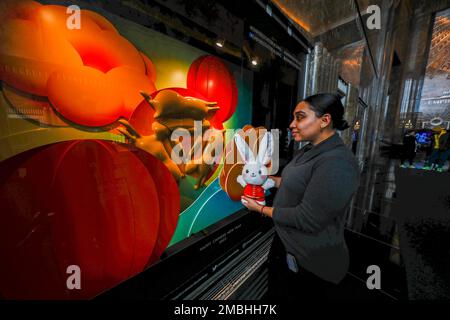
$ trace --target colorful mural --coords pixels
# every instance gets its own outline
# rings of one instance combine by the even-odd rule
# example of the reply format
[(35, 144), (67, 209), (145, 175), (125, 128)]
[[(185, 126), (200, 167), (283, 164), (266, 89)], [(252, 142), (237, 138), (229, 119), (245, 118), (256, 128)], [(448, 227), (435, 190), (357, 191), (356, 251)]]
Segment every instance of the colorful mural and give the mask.
[[(44, 5), (34, 1), (3, 1), (0, 5), (0, 81), (0, 295), (7, 299), (70, 299), (89, 298), (142, 271), (156, 261), (166, 248), (226, 217), (242, 208), (241, 202), (230, 199), (220, 186), (219, 177), (222, 168), (220, 164), (174, 163), (170, 156), (178, 141), (171, 140), (171, 133), (177, 129), (194, 130), (195, 121), (199, 121), (203, 130), (211, 129), (222, 134), (226, 128), (241, 128), (251, 121), (251, 73), (218, 58), (147, 28), (109, 13), (84, 9), (80, 11), (80, 27), (69, 28), (67, 7), (57, 5)], [(81, 269), (81, 283), (71, 283), (70, 272), (75, 267)], [(206, 148), (209, 141), (201, 141), (201, 147)]]

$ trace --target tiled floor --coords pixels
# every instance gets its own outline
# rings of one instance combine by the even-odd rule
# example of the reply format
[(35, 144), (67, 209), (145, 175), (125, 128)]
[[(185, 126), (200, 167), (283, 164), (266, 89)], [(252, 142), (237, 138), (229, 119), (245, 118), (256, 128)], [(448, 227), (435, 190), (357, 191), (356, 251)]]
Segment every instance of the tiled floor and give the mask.
[[(425, 165), (425, 161), (421, 160), (423, 161), (415, 161), (413, 164), (415, 168), (413, 169), (423, 169), (424, 165)], [(444, 165), (443, 167), (443, 171), (446, 172), (448, 171), (450, 167), (450, 163), (447, 161)], [(409, 165), (409, 161), (408, 163), (406, 160), (405, 165)]]

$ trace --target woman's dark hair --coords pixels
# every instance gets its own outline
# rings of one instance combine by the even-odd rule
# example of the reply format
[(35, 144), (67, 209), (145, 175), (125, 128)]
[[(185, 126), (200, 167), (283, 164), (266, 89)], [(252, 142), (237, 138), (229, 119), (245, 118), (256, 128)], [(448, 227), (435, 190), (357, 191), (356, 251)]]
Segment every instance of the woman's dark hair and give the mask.
[(310, 96), (302, 101), (309, 103), (310, 107), (315, 113), (317, 117), (321, 117), (325, 114), (330, 114), (332, 121), (332, 125), (334, 129), (340, 130), (344, 130), (350, 127), (347, 122), (343, 117), (344, 113), (344, 108), (341, 101), (341, 97), (337, 94), (321, 93)]

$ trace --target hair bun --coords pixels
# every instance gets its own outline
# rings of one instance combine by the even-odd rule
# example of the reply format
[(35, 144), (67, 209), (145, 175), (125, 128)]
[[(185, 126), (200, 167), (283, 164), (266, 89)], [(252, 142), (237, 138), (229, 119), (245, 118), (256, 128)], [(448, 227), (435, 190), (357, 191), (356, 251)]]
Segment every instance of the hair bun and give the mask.
[(332, 121), (334, 129), (340, 130), (344, 130), (350, 127), (347, 122), (343, 117), (345, 113), (344, 107), (341, 100), (341, 96), (337, 93), (320, 93), (308, 97), (303, 100), (309, 104), (311, 109), (314, 111), (317, 117), (320, 117), (327, 113), (330, 114)]
[(341, 131), (344, 130), (348, 129), (350, 127), (347, 121), (343, 119), (342, 118), (339, 122), (334, 125), (334, 126), (336, 129)]

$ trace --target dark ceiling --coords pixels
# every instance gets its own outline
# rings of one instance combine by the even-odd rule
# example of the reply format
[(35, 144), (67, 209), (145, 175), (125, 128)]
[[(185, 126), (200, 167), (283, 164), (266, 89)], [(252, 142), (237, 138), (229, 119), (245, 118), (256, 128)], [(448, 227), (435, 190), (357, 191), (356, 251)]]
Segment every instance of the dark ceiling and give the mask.
[[(313, 37), (315, 37), (327, 31), (354, 20), (357, 16), (356, 6), (354, 0), (313, 0), (272, 0), (273, 3), (279, 7), (282, 12), (299, 25)], [(358, 0), (358, 4), (361, 11), (364, 12), (367, 8), (369, 4), (369, 0)]]

